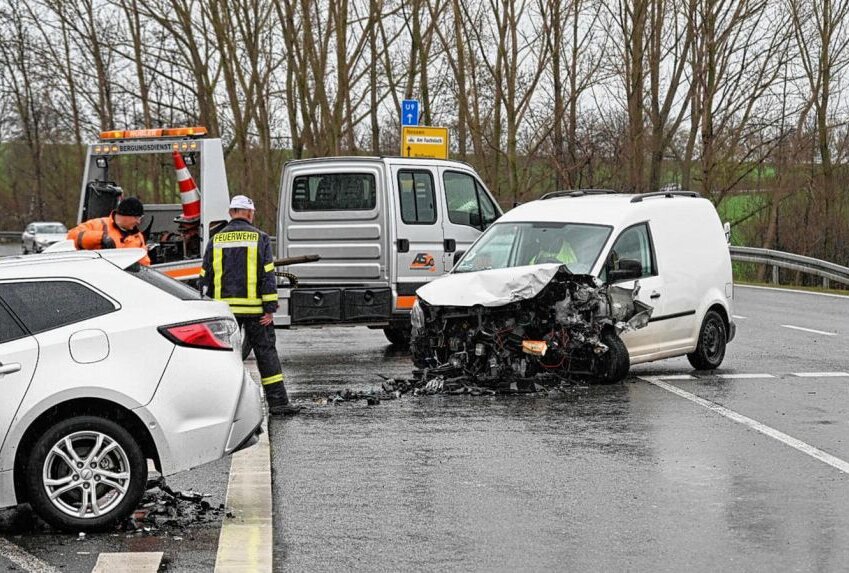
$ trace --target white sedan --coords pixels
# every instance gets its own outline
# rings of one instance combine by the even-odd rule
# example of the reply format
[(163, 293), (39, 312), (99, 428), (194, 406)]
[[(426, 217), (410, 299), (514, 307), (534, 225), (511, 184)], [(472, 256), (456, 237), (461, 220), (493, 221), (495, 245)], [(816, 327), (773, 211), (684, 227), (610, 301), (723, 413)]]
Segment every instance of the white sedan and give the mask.
[(66, 252), (0, 259), (0, 508), (28, 501), (40, 516), (56, 527), (78, 531), (100, 530), (133, 512), (145, 490), (149, 459), (164, 476), (208, 463), (256, 442), (262, 419), (262, 388), (246, 373), (241, 359), (239, 329), (226, 303), (200, 298), (195, 290), (136, 263), (144, 252), (138, 248), (103, 251)]

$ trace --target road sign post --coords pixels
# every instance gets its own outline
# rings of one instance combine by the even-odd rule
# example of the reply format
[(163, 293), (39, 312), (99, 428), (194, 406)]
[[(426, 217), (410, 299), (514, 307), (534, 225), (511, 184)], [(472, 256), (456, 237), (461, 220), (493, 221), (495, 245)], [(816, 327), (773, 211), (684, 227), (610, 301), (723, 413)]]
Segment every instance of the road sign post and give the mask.
[(419, 100), (403, 100), (401, 107), (401, 126), (417, 126), (419, 123)]
[(429, 158), (448, 159), (448, 128), (440, 127), (428, 127), (420, 126), (416, 127), (408, 126), (403, 126), (401, 136), (401, 157), (408, 157)]

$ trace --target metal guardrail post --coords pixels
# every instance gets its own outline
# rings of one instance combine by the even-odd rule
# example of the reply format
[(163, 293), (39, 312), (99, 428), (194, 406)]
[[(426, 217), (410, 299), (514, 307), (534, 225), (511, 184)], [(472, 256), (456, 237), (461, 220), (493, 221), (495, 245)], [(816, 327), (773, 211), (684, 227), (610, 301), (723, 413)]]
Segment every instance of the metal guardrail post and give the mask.
[(777, 265), (773, 265), (772, 268), (772, 282), (777, 285), (780, 284), (780, 277), (779, 266)]

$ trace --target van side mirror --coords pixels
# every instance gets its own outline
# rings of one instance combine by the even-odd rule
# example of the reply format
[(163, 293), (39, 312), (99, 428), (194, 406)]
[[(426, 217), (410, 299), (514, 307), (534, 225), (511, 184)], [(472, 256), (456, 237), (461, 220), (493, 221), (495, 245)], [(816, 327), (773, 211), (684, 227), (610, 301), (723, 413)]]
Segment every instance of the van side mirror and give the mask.
[(453, 261), (453, 265), (451, 266), (456, 266), (457, 264), (462, 258), (466, 251), (462, 250), (461, 250), (454, 252)]
[(469, 215), (469, 225), (479, 229), (483, 229), (481, 217), (479, 212), (470, 212)]
[(608, 282), (612, 283), (626, 280), (639, 279), (642, 275), (642, 262), (632, 259), (623, 259), (618, 260), (618, 269), (609, 269), (607, 273)]

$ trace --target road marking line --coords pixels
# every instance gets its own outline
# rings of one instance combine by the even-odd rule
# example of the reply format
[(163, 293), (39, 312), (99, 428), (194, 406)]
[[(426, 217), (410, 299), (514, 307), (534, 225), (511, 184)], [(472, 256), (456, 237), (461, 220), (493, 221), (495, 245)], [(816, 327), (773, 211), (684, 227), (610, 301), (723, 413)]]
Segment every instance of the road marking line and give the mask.
[(783, 292), (805, 294), (845, 299), (849, 298), (849, 296), (837, 294), (816, 292), (792, 289), (777, 287), (770, 287), (751, 285), (734, 284), (734, 288), (745, 288)]
[(249, 571), (253, 573), (272, 572), (272, 503), (270, 447), (266, 422), (258, 444), (234, 454), (232, 458), (226, 501), (226, 507), (235, 514), (235, 518), (225, 518), (220, 533), (215, 569), (216, 573)]
[(792, 325), (787, 325), (783, 324), (779, 325), (785, 328), (807, 332), (811, 333), (824, 335), (829, 336), (836, 336), (837, 333), (821, 331)]
[(696, 380), (696, 377), (688, 374), (681, 375), (664, 375), (656, 376), (656, 378), (666, 380)]
[(775, 376), (771, 374), (761, 373), (738, 373), (736, 374), (719, 374), (718, 377), (724, 379), (754, 379), (775, 378)]
[(53, 567), (44, 561), (27, 552), (21, 548), (0, 536), (0, 556), (12, 562), (17, 566), (30, 573), (58, 573), (58, 569)]
[(720, 415), (774, 439), (824, 463), (844, 473), (849, 475), (849, 463), (813, 446), (782, 432), (708, 400), (652, 377), (640, 377), (640, 379), (670, 392), (699, 405)]
[(732, 315), (732, 318), (737, 319), (745, 320), (749, 318), (748, 317), (739, 315)]
[(97, 561), (91, 573), (110, 573), (116, 571), (120, 571), (123, 573), (156, 573), (159, 569), (161, 561), (163, 556), (163, 552), (125, 552), (121, 553), (100, 553)]
[(797, 377), (808, 378), (818, 378), (841, 377), (849, 377), (849, 373), (845, 372), (804, 372), (800, 373), (793, 373), (792, 375)]

